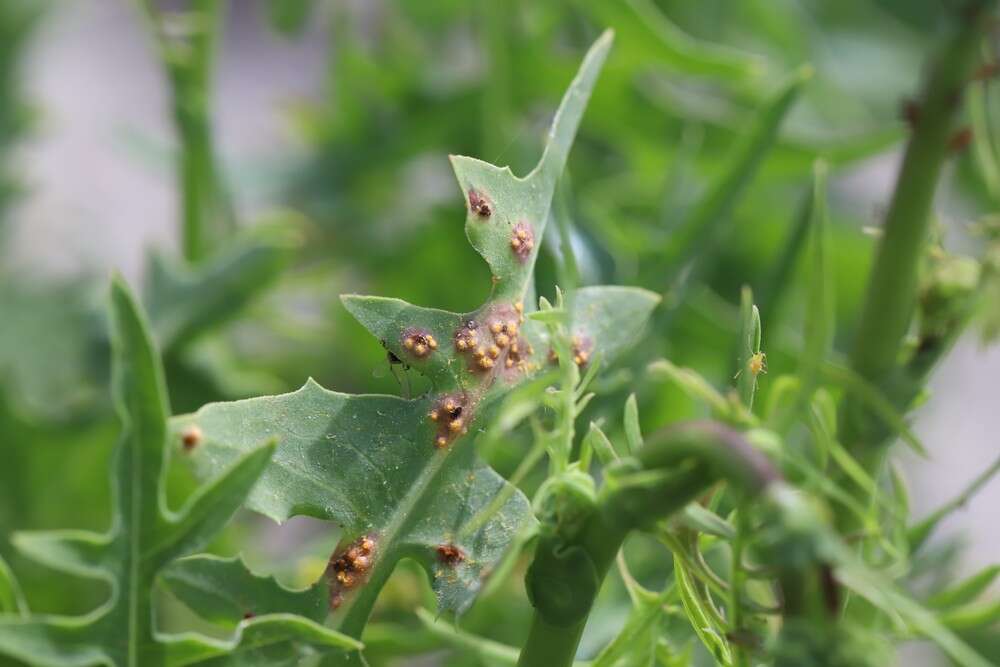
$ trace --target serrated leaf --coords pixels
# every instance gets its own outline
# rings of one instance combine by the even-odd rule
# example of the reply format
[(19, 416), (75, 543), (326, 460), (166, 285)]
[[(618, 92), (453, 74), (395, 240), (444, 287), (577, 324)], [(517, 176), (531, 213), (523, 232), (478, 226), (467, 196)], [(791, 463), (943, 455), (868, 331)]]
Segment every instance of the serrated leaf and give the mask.
[[(257, 488), (249, 495), (248, 506), (280, 522), (299, 513), (337, 521), (351, 536), (368, 535), (376, 542), (369, 582), (385, 579), (401, 556), (416, 557), (429, 569), (442, 608), (464, 609), (479, 586), (485, 569), (499, 559), (507, 543), (530, 517), (528, 502), (520, 492), (513, 493), (496, 514), (472, 535), (462, 535), (462, 529), (507, 483), (477, 459), (473, 447), (456, 443), (451, 450), (434, 447), (437, 425), (426, 417), (436, 404), (432, 397), (410, 400), (390, 396), (342, 394), (326, 390), (311, 381), (297, 393), (209, 405), (193, 415), (175, 420), (174, 429), (180, 431), (195, 424), (204, 436), (197, 449), (188, 456), (197, 474), (204, 477), (227, 465), (260, 438), (280, 437), (280, 447)], [(438, 548), (451, 545), (462, 551), (461, 560), (451, 565), (440, 562)], [(344, 610), (353, 607), (355, 597), (345, 595)]]
[(115, 278), (111, 292), (113, 398), (123, 429), (115, 462), (112, 528), (104, 535), (79, 531), (57, 531), (15, 534), (14, 542), (23, 552), (57, 570), (110, 583), (110, 597), (101, 607), (81, 617), (46, 616), (0, 617), (0, 652), (39, 665), (63, 666), (104, 664), (122, 667), (191, 664), (232, 651), (245, 639), (257, 644), (271, 642), (276, 637), (300, 636), (304, 641), (355, 647), (354, 640), (332, 635), (330, 631), (291, 623), (246, 625), (230, 642), (218, 642), (192, 635), (164, 638), (156, 635), (153, 625), (152, 593), (155, 574), (172, 559), (203, 546), (228, 521), (264, 469), (274, 449), (273, 443), (252, 447), (221, 474), (198, 490), (178, 513), (164, 508), (161, 484), (166, 441), (168, 409), (161, 365), (152, 343), (148, 326), (123, 281)]
[(320, 623), (328, 613), (327, 596), (323, 590), (314, 587), (302, 590), (291, 590), (284, 587), (273, 578), (254, 574), (239, 557), (223, 558), (207, 555), (198, 555), (180, 559), (170, 564), (161, 575), (161, 580), (174, 595), (204, 619), (223, 626), (234, 627), (247, 618), (278, 613), (291, 613)]
[[(528, 500), (478, 459), (466, 431), (476, 432), (505, 395), (549, 363), (542, 323), (525, 317), (531, 309), (533, 270), (555, 187), (585, 107), (611, 43), (609, 32), (595, 42), (557, 111), (542, 158), (535, 169), (525, 177), (471, 158), (452, 156), (452, 164), (468, 206), (465, 228), (469, 241), (487, 262), (493, 275), (493, 291), (487, 303), (470, 313), (454, 313), (416, 306), (393, 298), (353, 295), (343, 296), (344, 305), (398, 360), (431, 379), (432, 394), (409, 400), (392, 396), (340, 394), (311, 382), (292, 394), (213, 405), (174, 421), (175, 434), (196, 425), (205, 438), (187, 457), (200, 477), (213, 474), (260, 438), (276, 437), (281, 445), (247, 505), (279, 521), (300, 513), (338, 521), (347, 536), (332, 559), (325, 579), (338, 626), (356, 636), (363, 628), (377, 593), (400, 557), (415, 557), (431, 575), (440, 609), (464, 610), (515, 535), (532, 521)], [(573, 291), (571, 309), (551, 312), (564, 320), (575, 341), (574, 357), (580, 365), (612, 359), (633, 343), (659, 299), (653, 292), (625, 287), (588, 287)]]

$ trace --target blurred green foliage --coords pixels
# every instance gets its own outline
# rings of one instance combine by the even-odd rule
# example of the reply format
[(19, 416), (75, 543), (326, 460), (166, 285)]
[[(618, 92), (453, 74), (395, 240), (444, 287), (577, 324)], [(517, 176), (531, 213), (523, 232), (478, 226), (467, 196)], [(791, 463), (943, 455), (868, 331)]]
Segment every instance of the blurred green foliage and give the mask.
[[(668, 358), (678, 369), (693, 368), (717, 387), (731, 387), (739, 367), (740, 289), (753, 285), (769, 364), (753, 403), (766, 412), (790, 385), (781, 381), (820, 348), (840, 359), (855, 328), (874, 242), (863, 230), (879, 221), (883, 195), (863, 186), (873, 170), (885, 169), (908, 132), (903, 111), (954, 3), (931, 0), (701, 0), (569, 0), (565, 2), (424, 0), (354, 3), (331, 0), (272, 0), (268, 17), (287, 40), (308, 24), (324, 24), (330, 42), (324, 99), (297, 106), (288, 121), (308, 147), (308, 160), (283, 173), (272, 221), (235, 221), (222, 176), (213, 172), (208, 202), (194, 207), (211, 220), (213, 241), (188, 257), (150, 260), (143, 295), (162, 348), (173, 406), (180, 413), (208, 402), (293, 389), (310, 376), (342, 391), (404, 393), (382, 349), (335, 298), (340, 293), (390, 294), (417, 304), (467, 312), (486, 300), (490, 273), (458, 232), (463, 210), (445, 155), (474, 155), (524, 174), (538, 155), (545, 126), (586, 47), (608, 26), (616, 30), (616, 44), (588, 109), (556, 200), (535, 279), (538, 294), (554, 297), (555, 285), (616, 283), (645, 287), (666, 297), (651, 330), (626, 358), (596, 380), (597, 393), (577, 421), (602, 423), (613, 442), (625, 438), (620, 405), (634, 391), (642, 430), (710, 412), (706, 404), (643, 372), (653, 359)], [(0, 8), (0, 300), (0, 554), (11, 563), (36, 611), (69, 613), (89, 610), (102, 599), (99, 589), (61, 579), (21, 559), (7, 541), (12, 530), (106, 526), (107, 471), (115, 425), (107, 398), (109, 348), (98, 298), (101, 283), (84, 276), (68, 285), (21, 273), (1, 234), (19, 221), (11, 204), (18, 189), (16, 144), (32, 124), (18, 71), (41, 13), (38, 2), (2, 0)], [(987, 76), (965, 102), (974, 140), (946, 173), (939, 219), (960, 221), (949, 245), (972, 249), (994, 291), (983, 299), (984, 331), (995, 337), (999, 327), (996, 213), (1000, 201), (997, 84)], [(712, 237), (698, 238), (696, 255), (675, 246), (714, 184), (727, 183), (724, 173), (760, 109), (803, 63), (815, 70), (753, 174), (741, 169), (739, 197), (712, 210)], [(411, 614), (414, 606), (432, 606), (429, 589), (418, 569), (402, 567), (391, 578), (365, 638), (371, 664), (456, 644)], [(626, 580), (612, 578), (602, 591), (580, 651), (594, 657), (624, 624), (654, 623), (704, 665), (708, 656), (676, 615), (642, 616), (657, 607), (653, 596), (633, 607)], [(239, 549), (289, 583), (309, 584), (332, 547), (329, 534), (277, 553), (253, 544), (268, 529), (244, 516), (217, 547), (229, 553)], [(493, 588), (462, 618), (461, 631), (517, 647), (526, 634), (530, 608), (516, 576)], [(199, 156), (191, 169), (219, 169), (206, 120), (184, 115), (184, 97), (211, 96), (209, 68), (178, 84), (178, 60), (169, 60), (181, 143)], [(664, 590), (664, 549), (646, 536), (628, 541), (630, 575), (651, 591)], [(482, 453), (505, 478), (513, 475), (533, 444), (531, 432), (519, 428), (488, 444)], [(929, 258), (927, 305), (936, 306), (938, 293), (964, 289), (962, 266), (940, 255)], [(819, 156), (828, 167), (829, 213), (821, 249), (815, 248), (813, 163)], [(948, 569), (948, 552), (925, 550), (914, 555), (900, 581), (921, 584), (919, 573)], [(955, 628), (988, 658), (1000, 661), (995, 622), (984, 629)], [(836, 301), (817, 311), (817, 288), (810, 271), (818, 257), (836, 288)], [(469, 650), (447, 655), (447, 665), (499, 664), (505, 660)], [(519, 481), (530, 498), (545, 476), (536, 469)], [(171, 494), (182, 495), (192, 482), (174, 469)], [(169, 623), (185, 617), (170, 598), (161, 604)], [(936, 581), (937, 601), (963, 598)], [(422, 380), (411, 370), (404, 383), (422, 391)], [(575, 258), (576, 276), (566, 276), (567, 256)], [(781, 650), (795, 656), (795, 634)], [(925, 321), (953, 315), (935, 308)], [(684, 268), (665, 262), (683, 252)], [(177, 220), (179, 242), (188, 223)]]

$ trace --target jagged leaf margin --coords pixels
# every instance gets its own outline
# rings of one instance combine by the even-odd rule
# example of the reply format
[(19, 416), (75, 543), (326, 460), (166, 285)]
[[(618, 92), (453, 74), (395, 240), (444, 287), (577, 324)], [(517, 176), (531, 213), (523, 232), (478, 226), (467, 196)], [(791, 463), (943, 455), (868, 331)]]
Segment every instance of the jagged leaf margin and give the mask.
[[(329, 391), (311, 381), (295, 393), (206, 406), (194, 414), (175, 418), (173, 427), (179, 448), (186, 434), (199, 433), (198, 446), (184, 450), (199, 477), (212, 475), (261, 438), (277, 438), (281, 445), (247, 505), (280, 522), (298, 513), (334, 520), (344, 526), (345, 538), (332, 557), (326, 580), (337, 627), (357, 637), (365, 625), (377, 593), (399, 559), (407, 556), (421, 562), (431, 576), (441, 610), (464, 611), (518, 530), (533, 519), (527, 499), (517, 490), (497, 509), (490, 502), (508, 483), (478, 459), (468, 433), (474, 434), (503, 395), (551, 362), (542, 325), (524, 317), (533, 297), (533, 270), (555, 187), (586, 105), (613, 39), (609, 31), (592, 46), (556, 113), (540, 163), (525, 177), (469, 157), (451, 156), (451, 162), (468, 205), (465, 227), (468, 240), (489, 264), (493, 277), (492, 295), (481, 308), (466, 314), (420, 307), (393, 298), (344, 295), (344, 306), (399, 360), (431, 379), (431, 394), (411, 400), (382, 395), (351, 395)], [(573, 315), (574, 353), (585, 363), (598, 357), (607, 362), (633, 342), (660, 298), (649, 291), (622, 287), (591, 287), (577, 290)]]
[(228, 642), (192, 635), (162, 636), (153, 627), (153, 584), (158, 571), (170, 561), (204, 546), (229, 520), (265, 468), (275, 448), (274, 442), (251, 447), (220, 475), (199, 489), (178, 513), (165, 508), (162, 478), (169, 411), (161, 366), (145, 320), (123, 280), (114, 279), (111, 292), (112, 350), (112, 394), (123, 428), (112, 474), (114, 507), (111, 530), (102, 534), (74, 530), (15, 533), (13, 543), (28, 556), (59, 571), (106, 582), (111, 592), (106, 603), (82, 617), (42, 615), (30, 616), (0, 615), (0, 652), (34, 664), (67, 667), (100, 664), (127, 667), (194, 664), (218, 658), (238, 648), (266, 646), (293, 640), (325, 647), (358, 648), (357, 642), (308, 620), (287, 614), (247, 619)]

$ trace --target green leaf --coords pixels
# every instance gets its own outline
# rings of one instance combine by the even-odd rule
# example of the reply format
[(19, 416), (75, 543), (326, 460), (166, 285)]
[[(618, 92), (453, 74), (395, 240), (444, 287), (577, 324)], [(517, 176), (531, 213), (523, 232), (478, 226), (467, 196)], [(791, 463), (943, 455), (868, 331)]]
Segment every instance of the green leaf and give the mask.
[(669, 20), (665, 13), (649, 0), (627, 0), (623, 2), (607, 2), (603, 0), (578, 0), (578, 4), (601, 24), (619, 27), (632, 38), (624, 47), (627, 51), (623, 58), (633, 54), (639, 57), (653, 56), (666, 66), (683, 74), (695, 76), (708, 76), (735, 82), (744, 82), (757, 79), (764, 72), (764, 62), (752, 54), (740, 52), (725, 46), (701, 41), (690, 36)]
[(927, 606), (934, 608), (942, 609), (964, 604), (974, 600), (990, 586), (1000, 573), (1000, 565), (991, 565), (949, 588), (937, 593), (927, 600)]
[(197, 491), (178, 513), (164, 507), (161, 481), (165, 451), (168, 409), (161, 365), (151, 340), (148, 326), (123, 281), (115, 278), (111, 292), (113, 398), (123, 429), (115, 462), (112, 528), (104, 535), (73, 530), (15, 534), (14, 542), (22, 551), (49, 566), (71, 574), (107, 582), (111, 592), (107, 601), (93, 612), (81, 617), (35, 616), (24, 618), (0, 617), (0, 652), (39, 665), (90, 665), (99, 663), (120, 666), (190, 664), (231, 651), (246, 640), (256, 645), (298, 636), (307, 643), (356, 647), (354, 641), (286, 619), (245, 625), (228, 644), (193, 636), (161, 638), (154, 632), (152, 591), (156, 573), (172, 559), (204, 546), (230, 518), (264, 469), (274, 450), (274, 443), (252, 447), (221, 474)]
[(812, 68), (804, 66), (797, 71), (762, 105), (751, 126), (734, 146), (723, 168), (713, 180), (705, 194), (685, 220), (673, 231), (668, 250), (661, 260), (673, 275), (677, 275), (685, 265), (698, 258), (706, 248), (710, 248), (718, 229), (726, 219), (738, 199), (746, 189), (764, 157), (776, 142), (781, 124), (797, 98), (802, 87), (812, 76)]
[(297, 591), (284, 588), (274, 578), (254, 574), (239, 557), (223, 558), (206, 555), (198, 555), (177, 560), (164, 569), (160, 577), (170, 591), (202, 618), (227, 627), (234, 627), (246, 618), (278, 613), (290, 613), (321, 623), (328, 612), (328, 601), (324, 591), (315, 587)]
[(671, 585), (663, 593), (655, 594), (645, 591), (641, 591), (623, 627), (616, 637), (605, 647), (591, 663), (591, 667), (622, 667), (634, 665), (652, 665), (661, 631), (661, 625), (666, 614), (665, 607), (667, 596), (674, 591)]
[[(234, 460), (261, 439), (279, 438), (278, 452), (247, 501), (249, 507), (279, 521), (300, 513), (337, 521), (352, 538), (369, 534), (376, 544), (367, 586), (377, 590), (401, 557), (415, 557), (429, 570), (442, 607), (461, 610), (468, 606), (488, 567), (497, 561), (518, 529), (530, 519), (529, 504), (521, 492), (512, 493), (500, 510), (471, 535), (463, 535), (463, 529), (507, 483), (478, 459), (467, 438), (442, 449), (434, 445), (439, 426), (427, 417), (437, 404), (436, 397), (407, 400), (394, 396), (350, 395), (328, 391), (311, 381), (297, 393), (209, 405), (193, 415), (175, 419), (174, 428), (179, 433), (196, 426), (203, 436), (198, 447), (186, 455), (199, 476), (207, 476)], [(454, 564), (441, 563), (437, 548), (455, 545), (464, 555)], [(343, 592), (342, 612), (353, 607), (358, 596)]]
[(798, 374), (801, 382), (802, 402), (808, 404), (814, 389), (820, 381), (820, 365), (829, 357), (835, 331), (834, 280), (829, 254), (829, 227), (826, 191), (827, 167), (823, 161), (816, 161), (813, 170), (813, 191), (811, 201), (806, 317), (803, 324), (804, 332), (804, 345)]
[(739, 343), (739, 359), (737, 375), (739, 392), (741, 400), (748, 410), (752, 410), (754, 398), (757, 389), (758, 375), (766, 370), (764, 357), (761, 351), (761, 324), (760, 315), (757, 307), (753, 302), (753, 293), (747, 285), (741, 290), (741, 327)]
[[(341, 523), (345, 534), (326, 576), (315, 585), (328, 588), (336, 626), (355, 636), (360, 635), (378, 592), (401, 557), (419, 560), (431, 577), (441, 610), (465, 610), (514, 537), (533, 523), (527, 499), (477, 458), (470, 434), (479, 431), (513, 388), (521, 386), (549, 362), (543, 323), (530, 319), (533, 271), (554, 191), (578, 125), (612, 40), (608, 32), (593, 45), (557, 112), (540, 163), (526, 178), (469, 157), (450, 158), (468, 207), (465, 228), (470, 243), (484, 257), (494, 277), (490, 300), (472, 313), (454, 313), (412, 305), (393, 298), (353, 295), (341, 297), (347, 310), (398, 359), (431, 380), (431, 393), (411, 400), (381, 395), (350, 395), (328, 391), (311, 381), (295, 393), (206, 406), (195, 414), (176, 418), (172, 424), (179, 450), (183, 431), (196, 427), (204, 435), (198, 447), (184, 454), (200, 478), (214, 474), (262, 439), (277, 438), (279, 450), (248, 500), (248, 506), (278, 521), (301, 513)], [(572, 292), (569, 309), (548, 311), (564, 320), (575, 341), (573, 355), (579, 365), (612, 359), (633, 343), (660, 298), (650, 291), (622, 287), (586, 287)], [(502, 413), (515, 423), (525, 417), (517, 410)]]
[(702, 599), (696, 588), (686, 567), (680, 558), (674, 557), (674, 570), (679, 593), (687, 616), (695, 633), (704, 646), (720, 665), (728, 666), (732, 664), (732, 653), (723, 631), (715, 626), (706, 607), (709, 603)]
[(637, 400), (636, 395), (632, 392), (626, 401), (624, 412), (624, 429), (628, 446), (628, 453), (632, 454), (636, 452), (641, 448), (643, 440), (639, 419)]
[(23, 596), (16, 578), (4, 559), (0, 557), (0, 614), (13, 614), (26, 615), (27, 611), (27, 607), (24, 601)]

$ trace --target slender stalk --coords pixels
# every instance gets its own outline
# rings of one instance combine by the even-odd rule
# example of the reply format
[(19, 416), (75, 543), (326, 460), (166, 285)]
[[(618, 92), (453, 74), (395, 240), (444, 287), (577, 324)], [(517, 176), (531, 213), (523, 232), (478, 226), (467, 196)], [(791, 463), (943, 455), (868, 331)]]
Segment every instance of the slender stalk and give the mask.
[[(889, 389), (898, 364), (902, 344), (910, 326), (915, 306), (918, 283), (918, 271), (927, 239), (934, 192), (949, 146), (963, 91), (976, 63), (982, 37), (986, 29), (990, 11), (996, 4), (996, 0), (974, 0), (961, 10), (956, 28), (930, 69), (915, 120), (915, 126), (903, 159), (869, 281), (867, 294), (850, 359), (852, 369), (864, 378), (885, 389)], [(845, 446), (874, 464), (887, 436), (867, 409), (853, 401), (845, 403)]]
[(555, 531), (540, 538), (535, 558), (525, 580), (536, 611), (529, 636), (518, 661), (519, 667), (567, 667), (572, 664), (594, 599), (626, 536), (633, 529), (651, 525), (679, 510), (719, 479), (726, 479), (750, 496), (758, 495), (780, 476), (765, 457), (751, 447), (739, 433), (714, 422), (691, 422), (654, 433), (634, 458), (623, 459), (609, 474), (596, 506), (580, 525), (554, 527)]
[[(729, 616), (729, 626), (732, 633), (740, 633), (743, 628), (742, 596), (747, 574), (743, 568), (743, 553), (747, 534), (749, 530), (748, 519), (743, 503), (739, 503), (736, 511), (735, 520), (736, 535), (732, 545), (728, 606)], [(735, 642), (733, 649), (733, 667), (745, 667), (749, 664), (746, 652), (741, 644)]]
[[(228, 231), (233, 227), (233, 218), (224, 195), (212, 140), (210, 93), (211, 77), (224, 9), (224, 0), (191, 0), (189, 12), (172, 16), (161, 11), (154, 0), (140, 0), (170, 81), (173, 100), (173, 119), (179, 142), (177, 172), (180, 194), (181, 244), (184, 256), (191, 263), (205, 258), (219, 235), (211, 232), (215, 224)], [(178, 24), (173, 28), (169, 27), (171, 22)]]

